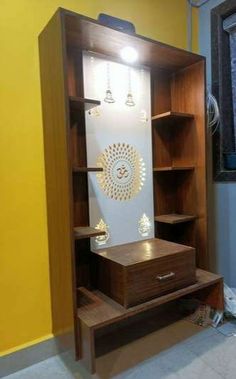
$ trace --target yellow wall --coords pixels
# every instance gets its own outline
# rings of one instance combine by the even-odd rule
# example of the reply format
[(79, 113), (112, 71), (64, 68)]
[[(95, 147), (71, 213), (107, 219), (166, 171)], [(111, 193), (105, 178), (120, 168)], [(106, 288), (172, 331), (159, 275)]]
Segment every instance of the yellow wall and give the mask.
[[(0, 129), (0, 176), (1, 180), (0, 191), (1, 206), (0, 217), (1, 242), (0, 251), (0, 353), (5, 354), (36, 342), (51, 337), (51, 325), (47, 239), (44, 172), (39, 70), (38, 43), (37, 39), (38, 35), (49, 19), (59, 6), (96, 18), (99, 12), (103, 12), (132, 21), (136, 25), (137, 33), (186, 49), (186, 19), (187, 13), (186, 0), (39, 0), (0, 0), (0, 102), (1, 106), (0, 117), (1, 122)], [(194, 11), (194, 20), (198, 16)], [(197, 47), (195, 38), (193, 46)]]

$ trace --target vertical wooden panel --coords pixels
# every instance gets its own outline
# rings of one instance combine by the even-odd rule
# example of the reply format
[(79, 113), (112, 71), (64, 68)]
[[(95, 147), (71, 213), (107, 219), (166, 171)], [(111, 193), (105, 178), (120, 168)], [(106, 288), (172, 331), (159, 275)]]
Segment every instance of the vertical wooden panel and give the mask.
[(152, 115), (160, 114), (171, 110), (171, 89), (170, 78), (171, 78), (170, 74), (166, 72), (163, 70), (152, 70), (151, 74), (152, 78)]
[(72, 332), (74, 327), (73, 316), (72, 266), (71, 265), (71, 251), (73, 251), (71, 213), (71, 177), (70, 164), (68, 156), (68, 119), (67, 110), (68, 106), (66, 96), (64, 69), (64, 47), (62, 21), (60, 12), (57, 12), (48, 24), (39, 37), (41, 82), (42, 102), (44, 133), (44, 145), (45, 163), (47, 206), (48, 237), (50, 266), (50, 273), (53, 333), (60, 336)]
[(195, 154), (195, 161), (196, 167), (195, 171), (196, 179), (196, 207), (197, 211), (196, 230), (197, 256), (197, 263), (200, 268), (208, 269), (209, 263), (207, 240), (207, 198), (206, 163), (206, 132), (205, 125), (206, 121), (205, 104), (205, 60), (197, 63), (177, 72), (173, 77), (171, 89), (171, 93), (172, 111), (185, 112), (194, 114), (195, 120), (194, 124), (189, 127), (193, 127), (195, 144), (194, 148)]
[(80, 320), (81, 339), (82, 351), (81, 357), (81, 361), (85, 366), (91, 374), (95, 373), (95, 342), (94, 331), (93, 329), (88, 327)]

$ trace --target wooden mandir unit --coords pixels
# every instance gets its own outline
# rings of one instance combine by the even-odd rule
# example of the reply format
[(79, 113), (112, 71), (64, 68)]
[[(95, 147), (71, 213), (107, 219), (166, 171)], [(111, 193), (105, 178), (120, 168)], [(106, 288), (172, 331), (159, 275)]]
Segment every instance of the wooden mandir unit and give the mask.
[[(136, 34), (128, 34), (100, 24), (99, 21), (59, 8), (39, 37), (42, 103), (43, 113), (48, 228), (53, 332), (63, 344), (66, 334), (72, 334), (76, 359), (81, 359), (91, 372), (95, 372), (96, 344), (97, 331), (108, 326), (115, 326), (118, 322), (128, 319), (132, 322), (133, 317), (138, 314), (142, 317), (148, 310), (182, 297), (191, 294), (215, 308), (223, 309), (222, 277), (206, 271), (209, 267), (209, 259), (207, 245), (207, 197), (205, 107), (205, 61), (204, 57), (160, 43)], [(85, 99), (83, 91), (83, 76), (82, 51), (89, 51), (107, 56), (112, 60), (120, 61), (120, 50), (126, 46), (133, 46), (139, 54), (138, 64), (148, 66), (151, 70), (152, 92), (153, 185), (155, 220), (155, 236), (162, 239), (191, 246), (196, 249), (197, 273), (197, 281), (180, 289), (174, 289), (170, 292), (129, 308), (125, 308), (92, 286), (93, 264), (92, 254), (90, 250), (90, 237), (102, 235), (102, 231), (92, 228), (89, 222), (88, 193), (88, 182), (87, 173), (100, 170), (96, 167), (87, 167), (86, 150), (85, 112), (101, 103), (95, 99)]]

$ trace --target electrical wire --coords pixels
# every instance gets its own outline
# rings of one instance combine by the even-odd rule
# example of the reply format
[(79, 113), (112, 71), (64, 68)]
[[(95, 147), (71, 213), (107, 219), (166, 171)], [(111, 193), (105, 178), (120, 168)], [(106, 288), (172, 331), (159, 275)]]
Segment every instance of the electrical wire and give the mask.
[[(220, 114), (218, 104), (216, 99), (208, 90), (207, 95), (207, 111), (208, 123), (208, 127), (211, 131), (212, 129), (211, 133), (213, 136), (219, 126), (220, 124)], [(215, 128), (212, 130), (213, 126)]]

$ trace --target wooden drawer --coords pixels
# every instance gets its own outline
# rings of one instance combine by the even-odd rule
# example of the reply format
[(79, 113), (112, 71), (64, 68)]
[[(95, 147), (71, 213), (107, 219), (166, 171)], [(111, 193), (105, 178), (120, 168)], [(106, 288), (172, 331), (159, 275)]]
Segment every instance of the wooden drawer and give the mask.
[(184, 287), (194, 283), (196, 281), (195, 268), (195, 249), (190, 247), (158, 239), (151, 239), (100, 250), (95, 252), (96, 277), (95, 286), (101, 291), (125, 307), (129, 307), (149, 300), (167, 293)]
[(194, 283), (196, 281), (195, 272), (195, 251), (193, 249), (176, 254), (164, 257), (137, 265), (128, 269), (127, 274), (126, 297), (125, 295), (126, 302), (125, 306), (132, 306), (150, 299), (184, 287)]

